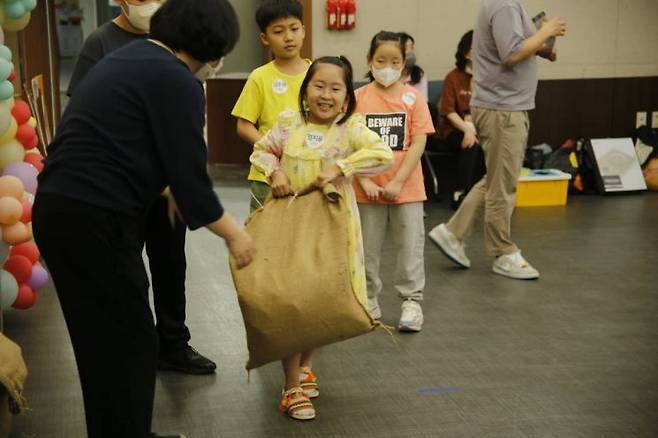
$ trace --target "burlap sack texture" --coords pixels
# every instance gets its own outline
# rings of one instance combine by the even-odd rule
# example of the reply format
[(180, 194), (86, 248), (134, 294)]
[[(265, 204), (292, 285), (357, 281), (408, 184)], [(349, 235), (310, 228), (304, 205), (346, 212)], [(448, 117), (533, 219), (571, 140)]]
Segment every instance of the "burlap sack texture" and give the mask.
[(23, 359), (20, 347), (0, 333), (0, 385), (4, 386), (11, 399), (10, 406), (14, 413), (18, 413), (26, 408), (26, 403), (22, 394), (24, 385), (28, 372), (26, 365)]
[(348, 256), (347, 212), (345, 202), (332, 186), (328, 185), (323, 191), (313, 191), (302, 196), (268, 200), (264, 207), (251, 215), (245, 228), (254, 241), (257, 251), (254, 261), (246, 268), (237, 271), (231, 259), (231, 270), (246, 328), (249, 357), (246, 368), (250, 370), (295, 354), (370, 332), (378, 326), (371, 318), (363, 304), (358, 301), (351, 285)]

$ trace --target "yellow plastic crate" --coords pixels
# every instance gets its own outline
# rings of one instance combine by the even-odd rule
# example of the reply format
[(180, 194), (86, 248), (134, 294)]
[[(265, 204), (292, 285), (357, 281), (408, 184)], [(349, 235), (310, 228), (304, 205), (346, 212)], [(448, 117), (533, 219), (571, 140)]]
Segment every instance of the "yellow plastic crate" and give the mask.
[(529, 175), (520, 176), (516, 196), (516, 207), (545, 206), (563, 206), (567, 204), (568, 185), (571, 175), (557, 170), (551, 170), (549, 174), (544, 173), (547, 171), (533, 172)]

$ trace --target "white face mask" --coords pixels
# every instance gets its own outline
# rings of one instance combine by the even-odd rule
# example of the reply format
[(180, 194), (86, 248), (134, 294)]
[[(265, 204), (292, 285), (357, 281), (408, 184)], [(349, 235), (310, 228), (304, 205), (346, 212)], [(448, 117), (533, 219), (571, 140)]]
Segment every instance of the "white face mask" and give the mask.
[(401, 69), (395, 69), (388, 67), (381, 69), (377, 69), (371, 66), (371, 71), (375, 80), (383, 86), (387, 88), (399, 80), (401, 76)]
[(160, 7), (160, 2), (152, 2), (141, 5), (134, 5), (127, 3), (124, 3), (127, 8), (125, 12), (126, 17), (132, 26), (141, 31), (148, 33), (150, 29), (150, 22), (151, 18)]
[(223, 66), (224, 57), (222, 57), (216, 67), (212, 67), (209, 63), (205, 63), (195, 74), (195, 77), (202, 82), (204, 82), (208, 79), (216, 76)]

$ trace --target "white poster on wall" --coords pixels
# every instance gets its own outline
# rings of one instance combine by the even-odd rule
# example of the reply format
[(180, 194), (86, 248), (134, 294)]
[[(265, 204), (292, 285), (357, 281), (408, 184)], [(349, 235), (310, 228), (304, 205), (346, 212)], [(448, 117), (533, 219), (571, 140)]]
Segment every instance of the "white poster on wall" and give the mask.
[(602, 184), (604, 192), (616, 192), (646, 190), (646, 185), (631, 138), (609, 138), (607, 139), (592, 139), (591, 142), (592, 149)]

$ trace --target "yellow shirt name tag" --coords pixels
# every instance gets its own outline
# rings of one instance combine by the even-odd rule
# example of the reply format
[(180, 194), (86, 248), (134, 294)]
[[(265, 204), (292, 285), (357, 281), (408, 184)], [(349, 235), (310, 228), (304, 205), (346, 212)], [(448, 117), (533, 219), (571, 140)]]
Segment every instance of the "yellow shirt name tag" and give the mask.
[(272, 86), (273, 92), (276, 94), (284, 94), (286, 93), (288, 89), (288, 85), (286, 81), (282, 79), (277, 79), (273, 81)]

